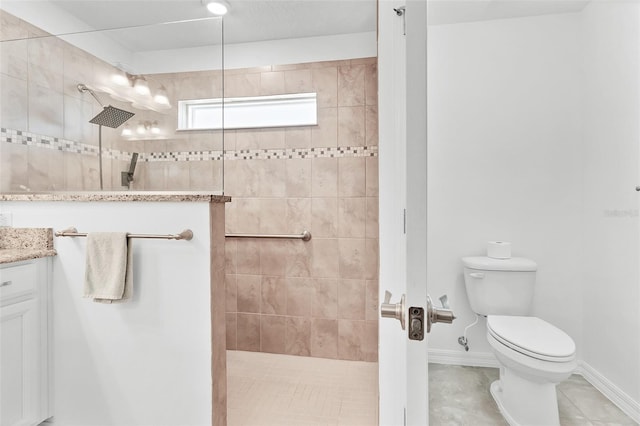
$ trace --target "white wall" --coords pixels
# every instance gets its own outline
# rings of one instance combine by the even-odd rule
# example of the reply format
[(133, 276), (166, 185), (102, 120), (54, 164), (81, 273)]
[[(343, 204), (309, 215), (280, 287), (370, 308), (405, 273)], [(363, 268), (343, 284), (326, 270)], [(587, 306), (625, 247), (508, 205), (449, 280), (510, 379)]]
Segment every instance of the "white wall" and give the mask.
[(583, 153), (584, 163), (584, 278), (582, 284), (584, 337), (582, 359), (590, 366), (635, 400), (640, 414), (640, 278), (638, 267), (640, 263), (640, 222), (638, 217), (639, 193), (634, 190), (639, 178), (640, 104), (640, 2), (592, 2), (584, 11), (584, 68), (586, 79), (583, 93), (585, 109)]
[(209, 265), (209, 203), (29, 202), (0, 202), (0, 210), (13, 213), (13, 227), (52, 227), (57, 231), (74, 225), (80, 232), (103, 231), (123, 231), (139, 233), (177, 233), (188, 227), (194, 231), (194, 238), (190, 241), (134, 239), (134, 298), (128, 303), (105, 305), (82, 298), (86, 238), (55, 238), (55, 247), (59, 254), (54, 258), (52, 291), (53, 327), (53, 408), (55, 424), (84, 426), (211, 425), (211, 351)]
[(630, 414), (640, 420), (640, 225), (638, 217), (639, 196), (634, 187), (640, 183), (640, 3), (636, 2), (591, 2), (581, 13), (436, 26), (429, 27), (429, 185), (429, 291), (434, 297), (446, 292), (458, 318), (451, 327), (434, 327), (430, 339), (430, 351), (452, 357), (478, 359), (489, 352), (484, 319), (469, 335), (471, 350), (466, 355), (456, 341), (473, 316), (467, 301), (459, 257), (483, 254), (485, 241), (499, 239), (513, 242), (514, 255), (533, 258), (539, 266), (533, 313), (563, 329), (574, 338), (584, 373)]
[[(579, 54), (579, 16), (572, 14), (565, 14), (429, 27), (428, 114), (429, 141), (428, 164), (429, 239), (428, 250), (429, 292), (434, 298), (446, 293), (458, 319), (450, 326), (434, 327), (430, 337), (430, 350), (465, 351), (456, 341), (475, 317), (468, 304), (462, 273), (461, 256), (484, 255), (487, 240), (512, 241), (513, 255), (534, 259), (539, 265), (535, 298), (535, 314), (559, 326), (580, 342), (580, 322), (579, 277), (580, 228), (581, 176), (579, 92), (581, 86)], [(490, 352), (485, 335), (486, 329), (483, 321), (469, 333), (470, 354)]]

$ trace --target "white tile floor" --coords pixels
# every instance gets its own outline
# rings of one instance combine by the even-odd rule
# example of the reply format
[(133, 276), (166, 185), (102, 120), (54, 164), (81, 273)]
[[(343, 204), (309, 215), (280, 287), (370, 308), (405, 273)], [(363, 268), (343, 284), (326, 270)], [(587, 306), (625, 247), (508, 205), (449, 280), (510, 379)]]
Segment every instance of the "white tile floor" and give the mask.
[(227, 395), (228, 401), (228, 426), (308, 426), (312, 425), (351, 426), (366, 426), (377, 425), (377, 413), (378, 395), (377, 374), (378, 364), (370, 362), (347, 361), (239, 351), (227, 351), (228, 385)]

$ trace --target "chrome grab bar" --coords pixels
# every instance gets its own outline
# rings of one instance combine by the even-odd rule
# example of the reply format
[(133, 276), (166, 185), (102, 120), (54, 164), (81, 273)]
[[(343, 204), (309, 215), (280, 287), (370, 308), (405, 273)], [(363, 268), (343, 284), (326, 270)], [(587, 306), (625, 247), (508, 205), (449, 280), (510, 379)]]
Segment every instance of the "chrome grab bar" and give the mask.
[[(187, 229), (178, 234), (168, 234), (164, 235), (160, 234), (134, 234), (130, 233), (126, 235), (129, 238), (162, 239), (187, 240), (191, 240), (193, 237), (193, 232), (189, 229)], [(80, 233), (74, 228), (69, 228), (62, 231), (56, 231), (54, 235), (57, 237), (85, 237), (89, 234), (85, 233)]]
[(312, 237), (310, 231), (305, 230), (300, 234), (226, 234), (225, 236), (228, 238), (259, 238), (282, 239), (300, 239), (304, 241), (309, 241)]

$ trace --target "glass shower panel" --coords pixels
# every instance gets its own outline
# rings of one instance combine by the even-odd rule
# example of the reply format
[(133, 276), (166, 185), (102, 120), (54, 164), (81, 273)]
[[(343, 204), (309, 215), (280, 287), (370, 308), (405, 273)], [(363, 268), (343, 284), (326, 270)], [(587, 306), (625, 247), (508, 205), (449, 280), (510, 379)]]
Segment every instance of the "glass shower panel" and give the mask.
[[(223, 194), (224, 130), (177, 131), (177, 100), (223, 96), (222, 75), (222, 21), (218, 18), (212, 18), (52, 36), (15, 17), (5, 20), (17, 28), (14, 32), (4, 27), (0, 47), (1, 62), (0, 147), (0, 192), (129, 190), (142, 191), (203, 191)], [(24, 26), (32, 28), (24, 37), (15, 37)]]

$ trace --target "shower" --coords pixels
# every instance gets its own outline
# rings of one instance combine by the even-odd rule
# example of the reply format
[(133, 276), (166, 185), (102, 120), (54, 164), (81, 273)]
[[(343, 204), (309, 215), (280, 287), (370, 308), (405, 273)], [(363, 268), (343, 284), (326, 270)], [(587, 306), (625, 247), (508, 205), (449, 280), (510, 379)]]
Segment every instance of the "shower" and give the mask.
[(104, 109), (89, 121), (90, 123), (99, 125), (99, 165), (100, 185), (100, 189), (103, 190), (102, 152), (102, 126), (106, 126), (112, 128), (117, 128), (133, 116), (134, 113), (117, 108), (110, 105), (104, 106), (103, 104), (93, 90), (92, 90), (84, 84), (78, 84), (77, 88), (80, 93), (89, 92)]

